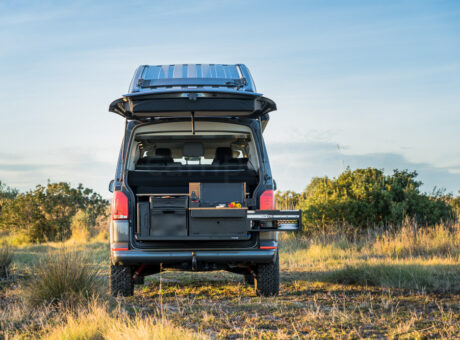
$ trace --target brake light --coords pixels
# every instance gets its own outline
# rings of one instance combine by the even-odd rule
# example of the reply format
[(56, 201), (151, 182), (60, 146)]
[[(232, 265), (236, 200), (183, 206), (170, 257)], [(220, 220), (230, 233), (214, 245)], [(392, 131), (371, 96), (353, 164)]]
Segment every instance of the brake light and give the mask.
[(268, 190), (264, 192), (263, 192), (261, 196), (260, 197), (260, 210), (273, 210), (275, 209), (274, 192), (273, 190)]
[(124, 220), (128, 219), (128, 199), (126, 195), (119, 191), (115, 191), (113, 196), (112, 203), (112, 220)]

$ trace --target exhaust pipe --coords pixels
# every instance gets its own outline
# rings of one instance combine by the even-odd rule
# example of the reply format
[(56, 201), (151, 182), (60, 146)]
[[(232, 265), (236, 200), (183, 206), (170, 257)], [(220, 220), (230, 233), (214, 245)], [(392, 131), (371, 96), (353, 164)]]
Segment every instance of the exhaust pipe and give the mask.
[(132, 277), (132, 281), (135, 281), (136, 279), (142, 272), (145, 267), (145, 264), (143, 264), (138, 267), (138, 268), (134, 273)]

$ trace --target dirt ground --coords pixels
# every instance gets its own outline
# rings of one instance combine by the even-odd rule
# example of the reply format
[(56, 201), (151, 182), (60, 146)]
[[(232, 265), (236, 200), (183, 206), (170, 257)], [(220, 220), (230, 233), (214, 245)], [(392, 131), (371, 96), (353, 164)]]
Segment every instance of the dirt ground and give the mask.
[(230, 339), (249, 338), (332, 338), (374, 338), (397, 337), (417, 338), (434, 337), (454, 338), (460, 335), (460, 296), (455, 294), (439, 294), (415, 293), (403, 290), (321, 283), (314, 280), (314, 273), (283, 272), (280, 296), (276, 298), (256, 298), (253, 288), (245, 284), (240, 276), (222, 272), (206, 273), (194, 273), (166, 272), (146, 280), (145, 285), (137, 288), (135, 297), (126, 299), (126, 303), (141, 313), (160, 315), (183, 327), (198, 330), (213, 337)]

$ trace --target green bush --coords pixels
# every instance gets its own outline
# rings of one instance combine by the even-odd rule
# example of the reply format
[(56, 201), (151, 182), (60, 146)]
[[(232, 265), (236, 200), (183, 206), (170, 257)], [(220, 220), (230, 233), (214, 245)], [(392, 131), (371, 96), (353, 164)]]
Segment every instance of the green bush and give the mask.
[(94, 223), (91, 218), (89, 214), (88, 214), (83, 210), (79, 210), (73, 217), (71, 223), (71, 228), (72, 240), (79, 241), (88, 241), (92, 235), (92, 226)]
[[(372, 168), (353, 170), (347, 169), (338, 178), (318, 177), (313, 179), (302, 194), (298, 196), (291, 194), (285, 195), (291, 203), (298, 199), (298, 205), (303, 211), (303, 222), (305, 230), (311, 230), (317, 228), (324, 229), (333, 226), (341, 227), (348, 226), (352, 228), (365, 229), (369, 227), (393, 225), (400, 225), (405, 218), (415, 219), (417, 223), (425, 225), (438, 223), (442, 221), (454, 218), (453, 210), (447, 199), (438, 192), (430, 196), (420, 192), (421, 182), (416, 180), (417, 174), (416, 172), (394, 170), (393, 175), (385, 175), (383, 170)], [(283, 194), (277, 194), (277, 201), (283, 200)]]
[(49, 183), (45, 186), (38, 185), (35, 189), (25, 193), (21, 193), (4, 201), (1, 208), (0, 229), (15, 233), (23, 233), (31, 242), (56, 241), (68, 239), (71, 235), (71, 224), (73, 216), (80, 210), (84, 210), (91, 220), (95, 220), (98, 216), (106, 213), (107, 201), (102, 198), (99, 194), (95, 193), (90, 189), (84, 187), (80, 184), (77, 188), (73, 188), (67, 183), (62, 182), (58, 183)]
[(291, 210), (298, 209), (299, 203), (301, 199), (301, 194), (289, 190), (284, 192), (278, 191), (275, 194), (276, 208), (278, 209), (287, 210)]
[(458, 195), (456, 198), (451, 199), (450, 203), (457, 216), (458, 219), (460, 219), (460, 192), (459, 190)]

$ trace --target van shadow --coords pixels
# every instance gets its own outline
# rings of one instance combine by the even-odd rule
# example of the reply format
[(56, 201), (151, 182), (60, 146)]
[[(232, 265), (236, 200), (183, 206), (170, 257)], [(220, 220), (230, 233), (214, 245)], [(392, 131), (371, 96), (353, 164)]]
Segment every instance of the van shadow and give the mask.
[[(460, 266), (447, 264), (426, 265), (418, 264), (373, 264), (364, 263), (337, 269), (318, 271), (281, 271), (280, 284), (281, 296), (290, 296), (313, 295), (317, 293), (342, 294), (361, 294), (365, 291), (370, 294), (378, 294), (389, 289), (395, 294), (427, 293), (449, 295), (460, 295)], [(223, 272), (195, 273), (171, 272), (162, 274), (161, 279), (158, 274), (147, 279), (146, 284), (142, 289), (144, 296), (158, 296), (161, 292), (161, 296), (187, 296), (191, 298), (202, 298), (225, 299), (239, 297), (255, 297), (254, 287), (245, 283), (241, 275)]]
[[(288, 285), (304, 283), (310, 285), (320, 283), (337, 285), (341, 285), (349, 291), (356, 287), (356, 289), (371, 288), (379, 288), (397, 290), (408, 293), (416, 292), (423, 293), (460, 294), (460, 266), (456, 264), (389, 264), (382, 263), (372, 264), (364, 262), (335, 269), (320, 271), (283, 271), (281, 277), (281, 281), (284, 285)], [(291, 294), (298, 295), (300, 291), (290, 291)], [(311, 292), (310, 288), (304, 292)]]

